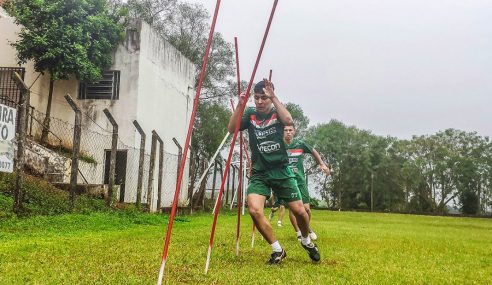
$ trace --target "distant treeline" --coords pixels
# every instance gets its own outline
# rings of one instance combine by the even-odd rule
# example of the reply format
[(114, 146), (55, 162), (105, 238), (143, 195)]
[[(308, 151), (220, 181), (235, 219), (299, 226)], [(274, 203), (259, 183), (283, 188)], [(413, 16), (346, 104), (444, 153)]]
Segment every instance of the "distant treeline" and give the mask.
[(307, 141), (314, 145), (321, 155), (333, 169), (333, 175), (328, 178), (321, 175), (314, 162), (308, 158), (306, 168), (308, 169), (309, 181), (314, 185), (330, 208), (346, 210), (371, 210), (371, 203), (373, 211), (431, 213), (444, 214), (455, 208), (463, 214), (472, 215), (490, 215), (492, 211), (492, 144), (488, 137), (481, 136), (476, 133), (450, 129), (431, 135), (415, 136), (410, 140), (400, 140), (395, 138), (378, 136), (368, 131), (345, 125), (338, 121), (333, 120), (328, 123), (318, 125), (307, 130), (304, 136)]

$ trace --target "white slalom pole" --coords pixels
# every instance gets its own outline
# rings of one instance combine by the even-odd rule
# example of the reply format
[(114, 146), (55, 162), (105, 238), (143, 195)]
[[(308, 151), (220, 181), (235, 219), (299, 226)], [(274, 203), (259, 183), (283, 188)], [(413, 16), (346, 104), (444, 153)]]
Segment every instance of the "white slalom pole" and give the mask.
[(218, 195), (213, 209), (212, 214), (214, 214), (219, 202), (219, 198)]
[(224, 138), (221, 143), (217, 149), (215, 153), (209, 161), (207, 167), (202, 174), (202, 175), (199, 180), (199, 182), (195, 185), (197, 185), (194, 190), (193, 188), (193, 193), (196, 193), (199, 189), (202, 182), (205, 177), (207, 176), (208, 172), (214, 163), (216, 158), (220, 152), (220, 151), (226, 142), (230, 134), (231, 133), (227, 132)]

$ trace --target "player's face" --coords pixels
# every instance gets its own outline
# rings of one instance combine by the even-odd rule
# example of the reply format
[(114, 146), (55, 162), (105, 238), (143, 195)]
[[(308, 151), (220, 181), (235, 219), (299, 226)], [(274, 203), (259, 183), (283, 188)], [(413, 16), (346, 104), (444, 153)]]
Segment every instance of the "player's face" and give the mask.
[(294, 127), (290, 126), (285, 126), (284, 129), (284, 139), (286, 140), (290, 140), (288, 141), (292, 140), (295, 135), (295, 131)]
[(270, 111), (272, 103), (271, 99), (267, 96), (265, 94), (255, 93), (254, 96), (254, 100), (257, 111), (261, 113), (267, 113)]

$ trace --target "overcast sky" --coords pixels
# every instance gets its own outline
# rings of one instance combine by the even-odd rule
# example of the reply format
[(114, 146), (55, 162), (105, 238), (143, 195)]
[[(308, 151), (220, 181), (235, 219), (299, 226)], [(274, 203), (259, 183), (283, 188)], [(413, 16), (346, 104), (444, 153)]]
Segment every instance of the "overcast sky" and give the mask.
[[(370, 0), (280, 0), (267, 43), (255, 81), (267, 76), (269, 69), (273, 69), (273, 78), (279, 98), (285, 102), (293, 102), (300, 105), (313, 124), (327, 122), (332, 119), (337, 119), (347, 124), (370, 130), (375, 134), (409, 138), (413, 135), (430, 134), (448, 128), (455, 128), (468, 131), (478, 131), (480, 135), (492, 136), (492, 0), (478, 0)], [(238, 37), (242, 79), (249, 80), (272, 5), (274, 0), (222, 0), (216, 30), (232, 43), (234, 36)], [(185, 0), (189, 2), (202, 3), (212, 15), (217, 0)]]

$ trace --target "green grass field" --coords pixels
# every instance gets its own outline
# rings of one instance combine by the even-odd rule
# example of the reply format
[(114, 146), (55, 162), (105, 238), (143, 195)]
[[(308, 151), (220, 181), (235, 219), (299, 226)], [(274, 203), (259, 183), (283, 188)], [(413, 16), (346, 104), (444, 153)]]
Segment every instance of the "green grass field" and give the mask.
[[(268, 266), (264, 264), (270, 253), (270, 246), (257, 235), (255, 247), (251, 248), (251, 221), (249, 216), (243, 216), (240, 257), (235, 256), (235, 232), (236, 216), (231, 213), (222, 213), (219, 217), (218, 227), (209, 275), (203, 273), (212, 218), (210, 214), (178, 217), (175, 224), (165, 276), (165, 284), (185, 283), (194, 284), (298, 284), (492, 284), (492, 219), (483, 219), (344, 212), (314, 211), (313, 226), (319, 237), (317, 243), (322, 253), (322, 263), (312, 265), (307, 255), (298, 243), (286, 217), (282, 229), (274, 225), (274, 229), (287, 252), (288, 256), (280, 266)], [(167, 220), (166, 216), (118, 212), (81, 215), (41, 216), (24, 219), (11, 219), (0, 222), (0, 284), (155, 284), (157, 277)]]

